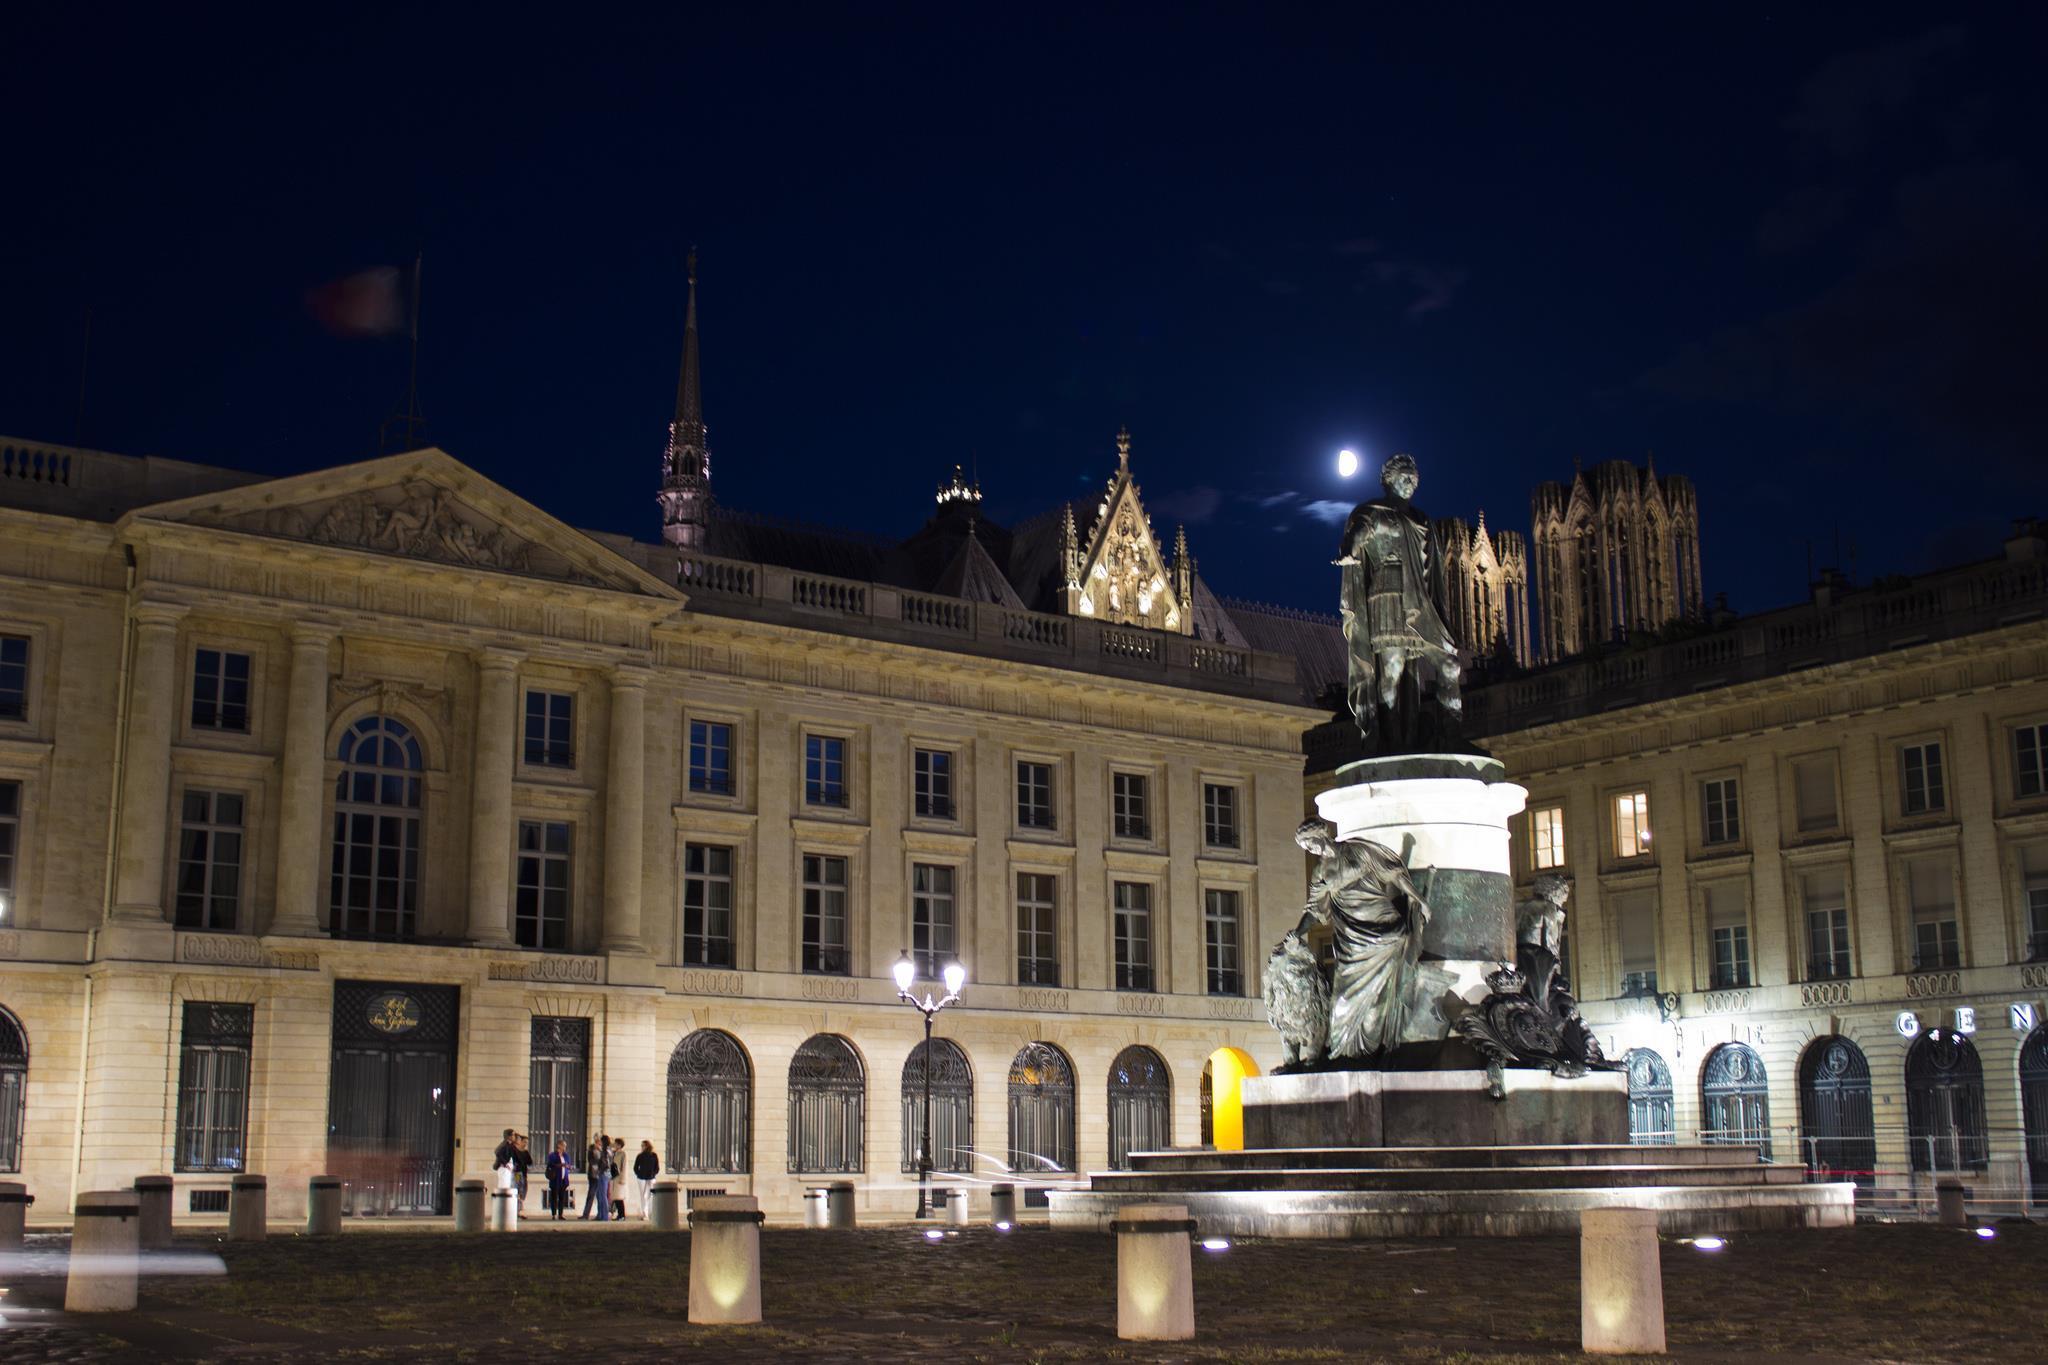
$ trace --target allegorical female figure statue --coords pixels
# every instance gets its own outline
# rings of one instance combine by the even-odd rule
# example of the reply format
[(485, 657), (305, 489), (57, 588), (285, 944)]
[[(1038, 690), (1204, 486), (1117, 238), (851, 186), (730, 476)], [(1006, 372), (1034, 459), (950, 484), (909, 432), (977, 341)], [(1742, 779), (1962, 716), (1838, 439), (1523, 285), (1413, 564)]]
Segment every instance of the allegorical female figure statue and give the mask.
[[(1347, 698), (1370, 756), (1455, 748), (1463, 712), (1457, 644), (1446, 623), (1443, 559), (1427, 520), (1411, 501), (1420, 479), (1414, 459), (1399, 453), (1385, 463), (1381, 475), (1384, 496), (1355, 506), (1346, 523), (1336, 564), (1342, 567), (1341, 612), (1349, 659)], [(1419, 665), (1427, 665), (1435, 676), (1434, 706), (1426, 707)]]
[(1400, 855), (1368, 840), (1337, 841), (1332, 825), (1313, 818), (1298, 828), (1296, 842), (1320, 860), (1311, 878), (1308, 903), (1296, 933), (1304, 936), (1311, 923), (1328, 923), (1333, 930), (1335, 958), (1326, 1051), (1332, 1059), (1363, 1058), (1392, 1049), (1399, 1040), (1430, 908), (1414, 884)]

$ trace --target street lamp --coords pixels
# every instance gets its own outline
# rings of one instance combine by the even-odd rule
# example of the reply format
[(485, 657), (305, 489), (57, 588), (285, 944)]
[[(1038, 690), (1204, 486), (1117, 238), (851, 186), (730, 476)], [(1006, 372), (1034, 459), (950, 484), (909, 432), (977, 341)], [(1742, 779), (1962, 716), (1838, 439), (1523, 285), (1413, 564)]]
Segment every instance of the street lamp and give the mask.
[(924, 1022), (925, 1041), (924, 1050), (923, 1129), (918, 1168), (919, 1188), (916, 1218), (923, 1219), (930, 1211), (929, 1194), (932, 1163), (931, 1073), (933, 1068), (932, 1029), (934, 1017), (947, 1006), (958, 1001), (966, 976), (965, 968), (956, 960), (948, 963), (942, 973), (946, 994), (935, 1002), (929, 991), (920, 999), (911, 989), (916, 977), (916, 964), (907, 949), (894, 965), (893, 972), (899, 998), (921, 1012)]

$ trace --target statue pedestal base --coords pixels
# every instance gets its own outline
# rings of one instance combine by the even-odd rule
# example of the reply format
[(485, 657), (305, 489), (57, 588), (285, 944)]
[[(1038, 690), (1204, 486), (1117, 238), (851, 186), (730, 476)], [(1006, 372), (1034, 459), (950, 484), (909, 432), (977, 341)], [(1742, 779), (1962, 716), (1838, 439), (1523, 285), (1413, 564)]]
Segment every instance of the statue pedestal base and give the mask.
[(1623, 1071), (1597, 1072), (1566, 1080), (1543, 1070), (1510, 1069), (1504, 1072), (1505, 1098), (1490, 1097), (1486, 1070), (1341, 1071), (1247, 1077), (1243, 1084), (1244, 1141), (1247, 1149), (1303, 1149), (1424, 1147), (1434, 1148), (1626, 1144), (1629, 1138), (1627, 1077)]

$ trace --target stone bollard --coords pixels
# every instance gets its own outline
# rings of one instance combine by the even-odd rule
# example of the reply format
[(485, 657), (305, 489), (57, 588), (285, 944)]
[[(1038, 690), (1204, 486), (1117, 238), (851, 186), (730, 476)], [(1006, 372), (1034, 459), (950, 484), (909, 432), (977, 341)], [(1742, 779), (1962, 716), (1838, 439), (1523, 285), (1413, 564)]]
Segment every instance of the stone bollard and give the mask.
[(1191, 1235), (1197, 1226), (1184, 1205), (1140, 1204), (1124, 1206), (1111, 1226), (1117, 1237), (1117, 1274), (1118, 1338), (1126, 1340), (1189, 1340), (1195, 1335), (1191, 1258)]
[(232, 1177), (228, 1239), (238, 1241), (263, 1240), (267, 1234), (267, 1178), (262, 1175), (243, 1174)]
[(1656, 1211), (1630, 1208), (1585, 1209), (1581, 1214), (1581, 1307), (1583, 1351), (1590, 1354), (1662, 1354), (1667, 1350)]
[(748, 1324), (761, 1322), (760, 1227), (763, 1220), (755, 1196), (705, 1196), (694, 1201), (689, 1213), (690, 1227), (688, 1321), (694, 1324)]
[(651, 1190), (649, 1200), (649, 1218), (654, 1230), (671, 1232), (681, 1230), (681, 1189), (678, 1181), (664, 1180), (655, 1183)]
[(22, 1182), (0, 1181), (0, 1251), (20, 1250), (24, 1243), (26, 1211), (33, 1201)]
[(971, 1203), (969, 1190), (965, 1187), (955, 1187), (946, 1191), (945, 1222), (955, 1226), (967, 1226), (970, 1222)]
[(132, 1190), (81, 1193), (76, 1204), (64, 1307), (69, 1312), (129, 1311), (136, 1308), (140, 1226), (140, 1200)]
[(454, 1192), (454, 1209), (455, 1231), (459, 1233), (477, 1233), (485, 1230), (487, 1185), (481, 1178), (465, 1178), (457, 1181)]
[(1964, 1227), (1969, 1224), (1966, 1209), (1966, 1188), (1960, 1181), (1942, 1180), (1936, 1184), (1936, 1200), (1937, 1218), (1940, 1225), (1948, 1227)]
[(854, 1230), (857, 1225), (855, 1205), (855, 1185), (851, 1182), (834, 1182), (827, 1187), (826, 1212), (826, 1227), (835, 1230)]
[(489, 1190), (488, 1227), (490, 1231), (516, 1232), (518, 1226), (517, 1191), (510, 1188)]
[(828, 1226), (828, 1190), (824, 1187), (810, 1187), (805, 1190), (803, 1201), (804, 1205), (804, 1227), (821, 1229)]
[(343, 1180), (339, 1177), (323, 1175), (310, 1178), (308, 1185), (307, 1235), (340, 1235), (342, 1224)]
[(991, 1186), (991, 1221), (998, 1223), (1009, 1223), (1014, 1226), (1017, 1221), (1017, 1204), (1014, 1184), (1002, 1183)]
[(134, 1183), (140, 1210), (138, 1245), (142, 1251), (168, 1249), (172, 1243), (174, 1180), (169, 1175), (139, 1176)]

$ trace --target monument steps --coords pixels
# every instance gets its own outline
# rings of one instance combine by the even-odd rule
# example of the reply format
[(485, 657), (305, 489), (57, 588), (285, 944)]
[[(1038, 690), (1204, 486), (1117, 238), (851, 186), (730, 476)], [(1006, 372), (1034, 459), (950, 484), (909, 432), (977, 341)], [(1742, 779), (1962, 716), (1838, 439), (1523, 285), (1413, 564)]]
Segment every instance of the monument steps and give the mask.
[(1326, 1147), (1222, 1149), (1208, 1148), (1134, 1152), (1129, 1155), (1130, 1169), (1142, 1172), (1239, 1170), (1439, 1169), (1443, 1168), (1589, 1166), (1754, 1166), (1760, 1161), (1754, 1147), (1730, 1145), (1686, 1145), (1574, 1144), (1560, 1145), (1436, 1147)]
[(1644, 1187), (1703, 1187), (1736, 1188), (1804, 1184), (1803, 1169), (1754, 1163), (1748, 1166), (1706, 1165), (1490, 1166), (1395, 1169), (1378, 1168), (1270, 1169), (1248, 1168), (1202, 1171), (1123, 1171), (1092, 1175), (1091, 1190), (1100, 1193), (1155, 1195), (1246, 1190), (1277, 1191), (1418, 1191), (1455, 1192), (1500, 1190), (1629, 1189)]

